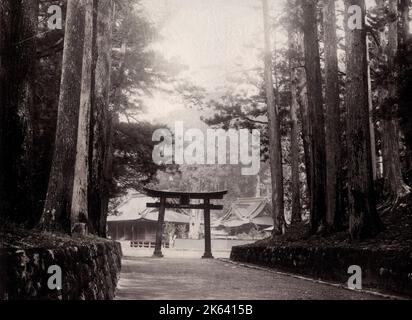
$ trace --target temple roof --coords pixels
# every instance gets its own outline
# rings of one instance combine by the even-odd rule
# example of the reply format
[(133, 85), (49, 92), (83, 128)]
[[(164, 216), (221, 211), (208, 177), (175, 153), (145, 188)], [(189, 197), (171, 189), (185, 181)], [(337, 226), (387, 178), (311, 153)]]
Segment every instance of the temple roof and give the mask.
[[(156, 202), (156, 199), (140, 194), (134, 194), (120, 204), (116, 209), (117, 215), (113, 215), (108, 217), (108, 222), (114, 222), (137, 221), (146, 221), (157, 222), (158, 218), (158, 209), (150, 209), (146, 207), (146, 204)], [(189, 214), (186, 210), (178, 209), (167, 209), (165, 216), (165, 222), (178, 223), (182, 223), (189, 224), (190, 218)]]
[(222, 218), (217, 221), (213, 223), (213, 227), (221, 227), (234, 228), (242, 226), (248, 224), (253, 224), (264, 227), (268, 227), (273, 225), (272, 211), (269, 202), (266, 198), (241, 198), (236, 201), (232, 204), (230, 208), (227, 212)]

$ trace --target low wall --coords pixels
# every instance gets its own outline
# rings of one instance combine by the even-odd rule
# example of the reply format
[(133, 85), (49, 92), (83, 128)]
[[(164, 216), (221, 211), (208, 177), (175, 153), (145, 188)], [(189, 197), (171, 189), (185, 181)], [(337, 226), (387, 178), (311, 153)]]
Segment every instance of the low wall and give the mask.
[[(96, 300), (113, 299), (121, 267), (121, 259), (122, 253), (120, 244), (116, 242), (101, 240), (87, 241), (79, 245), (64, 245), (60, 247), (49, 249), (36, 248), (24, 249), (0, 249), (0, 300)], [(48, 284), (49, 278), (54, 274), (48, 274), (49, 267), (55, 265), (60, 266), (62, 273), (62, 290), (50, 290)]]
[(249, 263), (307, 276), (318, 279), (346, 284), (349, 280), (348, 269), (351, 265), (356, 265), (362, 268), (363, 287), (376, 289), (391, 293), (412, 296), (412, 248), (384, 248), (378, 249), (362, 248), (340, 247), (312, 248), (300, 246), (274, 247), (262, 247), (251, 245), (232, 247), (231, 257), (233, 261)]

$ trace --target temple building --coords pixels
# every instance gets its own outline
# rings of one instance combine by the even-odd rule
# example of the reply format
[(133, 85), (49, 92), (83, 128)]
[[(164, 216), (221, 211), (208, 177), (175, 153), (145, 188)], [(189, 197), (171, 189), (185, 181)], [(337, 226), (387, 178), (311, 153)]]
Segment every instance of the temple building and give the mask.
[[(131, 241), (154, 242), (156, 237), (156, 232), (159, 210), (155, 208), (147, 208), (145, 204), (156, 202), (156, 199), (137, 193), (132, 195), (115, 209), (114, 214), (108, 217), (108, 234), (111, 239), (122, 241)], [(180, 209), (167, 209), (165, 216), (165, 223), (169, 223), (175, 225), (176, 229), (180, 226), (184, 226), (188, 232), (189, 228), (190, 216), (188, 211)]]
[(259, 231), (263, 231), (273, 226), (273, 220), (271, 207), (269, 202), (266, 198), (262, 198), (241, 198), (234, 202), (223, 217), (212, 224), (214, 235), (220, 234), (222, 236), (224, 232), (229, 236), (235, 236), (242, 233), (248, 233), (253, 229)]

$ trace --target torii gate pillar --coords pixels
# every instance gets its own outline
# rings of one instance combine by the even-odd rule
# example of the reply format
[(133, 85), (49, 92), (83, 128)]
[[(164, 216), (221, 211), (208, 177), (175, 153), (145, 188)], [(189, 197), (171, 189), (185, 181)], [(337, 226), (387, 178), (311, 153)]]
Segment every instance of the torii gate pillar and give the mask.
[[(210, 200), (221, 200), (227, 193), (227, 191), (198, 193), (182, 192), (159, 191), (146, 188), (144, 190), (148, 196), (161, 199), (159, 203), (148, 203), (147, 208), (159, 208), (159, 213), (157, 226), (155, 250), (153, 257), (161, 258), (163, 257), (162, 250), (162, 243), (164, 222), (166, 209), (203, 209), (204, 211), (205, 247), (205, 252), (202, 258), (207, 259), (213, 259), (211, 244), (211, 210), (223, 210), (223, 205), (212, 205)], [(203, 200), (203, 204), (191, 204), (190, 199), (199, 199)], [(179, 199), (179, 204), (172, 203), (168, 203), (166, 199)]]

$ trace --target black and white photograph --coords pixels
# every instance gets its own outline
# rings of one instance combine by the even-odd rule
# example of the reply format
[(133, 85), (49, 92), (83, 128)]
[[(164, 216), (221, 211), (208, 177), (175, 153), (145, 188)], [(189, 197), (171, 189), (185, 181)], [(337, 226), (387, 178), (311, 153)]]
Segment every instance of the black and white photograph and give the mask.
[(276, 301), (383, 301), (412, 300), (412, 0), (0, 0), (0, 304), (10, 301), (148, 301), (157, 301), (146, 319), (190, 319), (261, 318), (258, 302), (264, 302), (269, 311)]

